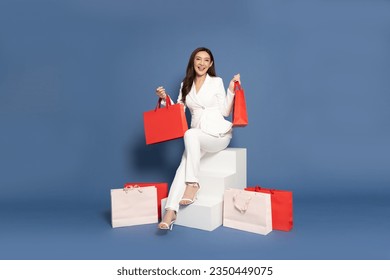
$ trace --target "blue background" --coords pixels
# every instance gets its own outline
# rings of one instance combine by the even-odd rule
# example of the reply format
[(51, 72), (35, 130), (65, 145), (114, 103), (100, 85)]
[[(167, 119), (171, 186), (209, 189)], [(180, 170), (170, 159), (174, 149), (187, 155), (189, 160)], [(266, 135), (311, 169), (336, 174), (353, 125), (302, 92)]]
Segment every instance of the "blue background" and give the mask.
[[(245, 1), (128, 1), (120, 0), (19, 1), (1, 0), (0, 8), (0, 259), (390, 259), (390, 171), (390, 2), (377, 0)], [(172, 181), (184, 147), (181, 140), (146, 147), (143, 132), (142, 112), (153, 109), (157, 101), (154, 90), (162, 84), (172, 96), (177, 96), (190, 53), (198, 46), (206, 46), (214, 52), (217, 74), (225, 80), (225, 87), (234, 74), (241, 73), (247, 100), (250, 123), (249, 127), (236, 129), (231, 146), (247, 148), (248, 184), (294, 191), (294, 230), (290, 232), (273, 232), (267, 237), (221, 227), (210, 233), (178, 226), (164, 235), (153, 224), (112, 230), (110, 224), (110, 188), (120, 188), (126, 181)]]

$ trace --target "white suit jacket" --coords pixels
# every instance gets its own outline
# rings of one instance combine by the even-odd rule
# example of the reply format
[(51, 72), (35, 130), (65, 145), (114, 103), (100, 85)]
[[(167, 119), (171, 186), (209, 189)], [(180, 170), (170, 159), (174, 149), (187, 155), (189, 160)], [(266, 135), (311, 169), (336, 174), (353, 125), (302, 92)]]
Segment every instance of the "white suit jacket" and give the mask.
[[(185, 107), (189, 108), (191, 115), (191, 128), (198, 128), (205, 132), (214, 136), (222, 136), (232, 129), (232, 122), (227, 121), (224, 117), (228, 117), (231, 113), (234, 100), (234, 94), (228, 88), (226, 95), (222, 79), (219, 77), (212, 77), (207, 74), (206, 78), (198, 93), (197, 93), (194, 83), (189, 93), (186, 97), (186, 102)], [(182, 83), (181, 86), (177, 102), (182, 104)]]

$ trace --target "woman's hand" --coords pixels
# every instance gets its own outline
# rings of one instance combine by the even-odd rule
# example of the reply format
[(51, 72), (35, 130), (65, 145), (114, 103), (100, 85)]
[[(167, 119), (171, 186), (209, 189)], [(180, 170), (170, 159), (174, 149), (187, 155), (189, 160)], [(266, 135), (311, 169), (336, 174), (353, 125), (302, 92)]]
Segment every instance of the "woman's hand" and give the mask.
[(229, 86), (229, 90), (233, 93), (234, 93), (234, 84), (237, 80), (241, 85), (240, 76), (240, 74), (238, 74), (234, 75), (234, 76), (230, 82)]
[(164, 100), (166, 99), (167, 93), (166, 93), (164, 88), (161, 86), (156, 89), (156, 94), (158, 97), (163, 99)]

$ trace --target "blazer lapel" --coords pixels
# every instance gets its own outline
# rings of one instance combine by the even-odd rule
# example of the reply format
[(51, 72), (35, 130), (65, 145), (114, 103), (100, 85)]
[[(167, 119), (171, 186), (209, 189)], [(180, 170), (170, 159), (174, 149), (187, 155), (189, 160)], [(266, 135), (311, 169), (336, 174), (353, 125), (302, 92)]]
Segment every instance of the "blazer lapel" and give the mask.
[(206, 77), (206, 78), (203, 84), (198, 93), (196, 93), (196, 91), (195, 84), (192, 85), (190, 93), (188, 95), (194, 102), (194, 103), (203, 108), (205, 107), (201, 100), (201, 97), (200, 99), (199, 94), (202, 94), (202, 92), (204, 89), (205, 88), (208, 77), (208, 73)]
[(200, 97), (200, 94), (203, 94), (205, 89), (207, 88), (207, 84), (208, 84), (210, 78), (208, 74), (206, 74), (206, 76), (205, 80), (203, 84), (199, 90), (199, 91), (197, 94), (196, 91), (195, 84), (193, 83), (190, 93), (188, 95), (196, 104), (203, 108), (205, 108), (205, 107)]
[[(197, 95), (199, 95), (205, 92), (203, 91), (208, 87), (207, 83), (208, 84), (210, 80), (210, 77), (207, 73), (204, 81), (201, 87), (197, 93), (195, 94)], [(195, 88), (195, 86), (193, 83), (193, 87)]]

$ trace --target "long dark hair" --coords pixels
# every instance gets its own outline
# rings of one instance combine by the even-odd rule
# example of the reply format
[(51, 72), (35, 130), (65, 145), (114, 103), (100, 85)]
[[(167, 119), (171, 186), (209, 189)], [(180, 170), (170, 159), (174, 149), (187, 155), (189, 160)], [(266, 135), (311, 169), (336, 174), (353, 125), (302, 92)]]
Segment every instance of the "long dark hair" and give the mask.
[(190, 91), (193, 84), (194, 79), (196, 75), (196, 73), (194, 69), (194, 63), (195, 55), (199, 52), (204, 51), (208, 53), (210, 57), (212, 64), (212, 66), (208, 69), (207, 74), (214, 77), (216, 76), (215, 66), (214, 59), (212, 52), (208, 49), (204, 47), (199, 47), (193, 51), (189, 59), (189, 60), (186, 71), (186, 75), (184, 79), (183, 78), (182, 95), (182, 102), (185, 103), (186, 99), (186, 97)]

